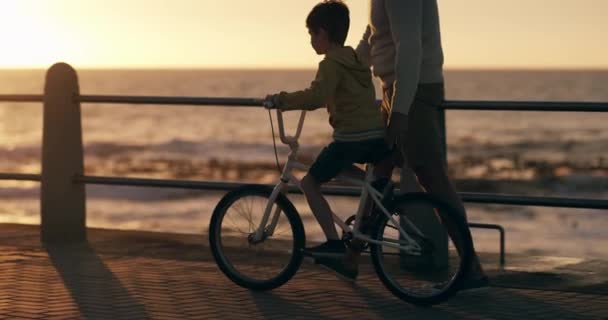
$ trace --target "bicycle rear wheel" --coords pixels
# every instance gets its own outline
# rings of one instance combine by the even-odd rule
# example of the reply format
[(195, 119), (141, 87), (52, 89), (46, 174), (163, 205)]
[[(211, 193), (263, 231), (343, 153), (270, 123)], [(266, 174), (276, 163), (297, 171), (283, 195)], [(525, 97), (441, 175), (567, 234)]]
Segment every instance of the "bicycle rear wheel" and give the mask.
[[(383, 215), (378, 217), (373, 238), (383, 244), (371, 244), (371, 254), (374, 267), (383, 284), (395, 295), (405, 301), (418, 305), (430, 305), (442, 302), (457, 292), (469, 268), (472, 257), (473, 249), (470, 233), (463, 216), (455, 209), (431, 195), (424, 193), (411, 193), (396, 197), (389, 208), (394, 221)], [(414, 242), (409, 242), (399, 231), (400, 225)], [(416, 243), (418, 247), (407, 249), (403, 246), (409, 243)]]
[(266, 233), (270, 230), (265, 228), (263, 238), (259, 241), (253, 241), (253, 235), (260, 224), (273, 189), (262, 186), (248, 185), (227, 193), (216, 206), (210, 223), (209, 238), (210, 245), (213, 256), (220, 269), (227, 277), (240, 286), (254, 290), (270, 290), (283, 284), (291, 278), (297, 271), (303, 259), (302, 250), (305, 243), (305, 234), (301, 220), (293, 204), (283, 195), (279, 195), (273, 205), (267, 227), (269, 226), (275, 213), (279, 214), (276, 226), (272, 234)]

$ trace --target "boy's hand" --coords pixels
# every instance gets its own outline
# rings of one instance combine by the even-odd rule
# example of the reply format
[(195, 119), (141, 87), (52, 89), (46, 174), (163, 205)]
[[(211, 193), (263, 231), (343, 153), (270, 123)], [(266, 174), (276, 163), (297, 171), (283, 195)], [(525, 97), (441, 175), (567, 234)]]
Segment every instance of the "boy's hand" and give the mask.
[(404, 151), (406, 139), (408, 128), (408, 122), (409, 120), (408, 115), (397, 112), (393, 112), (390, 117), (389, 124), (387, 129), (386, 140), (388, 146), (392, 148), (396, 145), (400, 151)]
[(267, 109), (277, 109), (279, 105), (278, 94), (270, 94), (272, 95), (267, 95), (264, 100), (264, 107)]

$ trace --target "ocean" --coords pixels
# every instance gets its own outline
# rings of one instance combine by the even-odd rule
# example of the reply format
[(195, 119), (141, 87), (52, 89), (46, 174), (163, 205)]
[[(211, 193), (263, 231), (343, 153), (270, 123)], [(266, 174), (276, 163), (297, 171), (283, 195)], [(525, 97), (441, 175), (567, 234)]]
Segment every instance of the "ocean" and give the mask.
[[(260, 108), (83, 104), (82, 109), (83, 139), (85, 147), (85, 172), (89, 175), (274, 183), (277, 176), (268, 112)], [(460, 192), (495, 192), (515, 194), (606, 199), (608, 193), (608, 113), (565, 113), (490, 111), (447, 111), (448, 160), (450, 173)], [(303, 88), (315, 77), (313, 70), (78, 70), (81, 94), (236, 97), (262, 97), (266, 94)], [(470, 222), (502, 224), (506, 230), (507, 252), (539, 253), (575, 257), (608, 257), (607, 210), (594, 210), (471, 204), (467, 205)], [(87, 189), (87, 224), (91, 227), (146, 230), (201, 234), (206, 231), (210, 215), (222, 192), (89, 185)], [(454, 100), (608, 101), (608, 71), (518, 70), (447, 70), (446, 75), (446, 99)], [(40, 173), (42, 104), (0, 103), (0, 172)], [(0, 222), (39, 224), (39, 184), (32, 182), (0, 181)], [(36, 94), (43, 92), (45, 70), (0, 70), (0, 94)], [(300, 142), (304, 159), (312, 159), (332, 135), (324, 109), (309, 113)], [(498, 235), (492, 231), (474, 229), (472, 234), (480, 251), (498, 252)], [(323, 238), (301, 196), (292, 196), (303, 218), (309, 239), (319, 240)], [(331, 197), (332, 208), (341, 215), (347, 216), (356, 210), (355, 199)], [(294, 127), (298, 112), (288, 114), (287, 127)], [(279, 145), (279, 158), (285, 157), (287, 148)]]

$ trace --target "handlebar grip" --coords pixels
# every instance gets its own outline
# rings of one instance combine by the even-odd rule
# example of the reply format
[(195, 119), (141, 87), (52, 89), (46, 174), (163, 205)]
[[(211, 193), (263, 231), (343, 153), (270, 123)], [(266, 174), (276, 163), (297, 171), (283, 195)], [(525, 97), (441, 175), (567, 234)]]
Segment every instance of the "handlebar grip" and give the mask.
[(269, 109), (274, 109), (275, 107), (275, 106), (273, 102), (268, 100), (264, 100), (262, 103), (264, 108)]

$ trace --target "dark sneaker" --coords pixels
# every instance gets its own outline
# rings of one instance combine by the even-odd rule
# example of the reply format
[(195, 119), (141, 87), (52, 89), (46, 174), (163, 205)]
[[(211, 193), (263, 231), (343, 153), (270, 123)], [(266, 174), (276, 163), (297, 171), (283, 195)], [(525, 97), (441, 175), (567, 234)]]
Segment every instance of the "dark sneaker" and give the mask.
[(304, 255), (313, 257), (317, 258), (318, 257), (328, 257), (339, 258), (343, 257), (346, 253), (346, 248), (344, 242), (340, 240), (331, 240), (317, 246), (306, 248), (304, 248), (303, 253)]
[(320, 258), (315, 259), (315, 263), (319, 265), (323, 268), (334, 273), (338, 277), (345, 281), (354, 282), (358, 275), (358, 267), (356, 263), (349, 264), (344, 261), (344, 259)]

